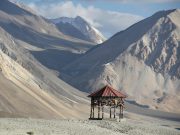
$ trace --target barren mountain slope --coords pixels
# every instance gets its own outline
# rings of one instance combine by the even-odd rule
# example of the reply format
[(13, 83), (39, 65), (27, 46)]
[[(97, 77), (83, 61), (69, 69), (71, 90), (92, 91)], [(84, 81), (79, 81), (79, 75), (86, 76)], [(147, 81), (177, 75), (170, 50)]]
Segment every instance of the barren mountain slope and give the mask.
[(151, 108), (175, 112), (180, 112), (178, 106), (180, 102), (180, 82), (179, 78), (180, 62), (180, 19), (180, 9), (175, 10), (161, 11), (146, 19), (138, 23), (133, 25), (127, 29), (118, 33), (104, 43), (100, 45), (93, 48), (89, 51), (82, 57), (70, 64), (64, 68), (64, 72), (71, 77), (65, 79), (65, 80), (83, 91), (91, 91), (96, 89), (107, 83), (117, 88), (122, 90), (128, 94), (129, 99), (134, 100), (139, 104), (147, 105)]
[[(67, 37), (62, 34), (62, 39), (58, 30), (56, 30), (55, 26), (49, 27), (43, 18), (37, 16), (27, 11), (8, 1), (2, 0), (0, 6), (0, 63), (0, 85), (1, 83), (0, 92), (0, 111), (3, 116), (10, 116), (8, 115), (16, 116), (46, 118), (82, 118), (86, 113), (86, 109), (88, 101), (85, 94), (75, 89), (58, 78), (53, 74), (53, 72), (45, 67), (33, 56), (31, 51), (42, 51), (45, 49), (53, 47), (55, 48), (68, 46), (67, 48), (71, 51), (76, 51), (78, 47), (72, 48), (74, 42), (75, 44), (77, 39), (64, 40)], [(45, 35), (39, 32), (40, 28), (44, 28), (49, 29), (49, 34)], [(62, 41), (65, 43), (62, 46), (58, 44), (56, 46), (51, 43)], [(29, 25), (23, 21), (27, 19), (33, 23)], [(59, 37), (55, 36), (59, 33)], [(57, 37), (57, 41), (53, 39)]]
[[(52, 69), (59, 71), (65, 65), (73, 61), (80, 56), (80, 54), (85, 52), (95, 44), (89, 42), (78, 39), (62, 34), (53, 23), (52, 23), (40, 16), (38, 16), (28, 10), (25, 10), (25, 8), (12, 3), (7, 0), (3, 0), (1, 1), (0, 2), (0, 27), (2, 28), (12, 36), (15, 38), (18, 43), (18, 44), (22, 46), (28, 50), (44, 65)], [(54, 61), (58, 59), (60, 61)], [(66, 58), (68, 59), (63, 59)]]

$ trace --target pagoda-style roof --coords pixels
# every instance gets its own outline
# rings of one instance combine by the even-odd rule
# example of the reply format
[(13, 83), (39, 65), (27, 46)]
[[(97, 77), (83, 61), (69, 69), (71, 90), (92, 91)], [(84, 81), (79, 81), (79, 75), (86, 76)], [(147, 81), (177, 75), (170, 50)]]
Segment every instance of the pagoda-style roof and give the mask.
[(115, 97), (126, 98), (126, 95), (125, 95), (119, 91), (116, 90), (108, 85), (107, 85), (102, 88), (90, 94), (88, 97)]

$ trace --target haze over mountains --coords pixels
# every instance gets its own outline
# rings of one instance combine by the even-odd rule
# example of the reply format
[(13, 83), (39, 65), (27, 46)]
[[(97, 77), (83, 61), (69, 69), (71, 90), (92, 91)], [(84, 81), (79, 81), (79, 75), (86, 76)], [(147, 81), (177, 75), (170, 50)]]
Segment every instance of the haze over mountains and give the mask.
[(180, 10), (178, 9), (173, 9), (175, 10), (161, 11), (155, 14), (150, 17), (135, 24), (125, 30), (118, 33), (108, 40), (102, 44), (91, 49), (83, 56), (75, 61), (64, 68), (64, 72), (70, 76), (72, 76), (65, 80), (80, 90), (89, 92), (99, 88), (106, 84), (109, 84), (118, 89), (120, 89), (127, 93), (130, 99), (135, 100), (139, 104), (146, 105), (151, 108), (163, 110), (167, 111), (180, 112), (178, 106), (180, 102), (180, 40)]

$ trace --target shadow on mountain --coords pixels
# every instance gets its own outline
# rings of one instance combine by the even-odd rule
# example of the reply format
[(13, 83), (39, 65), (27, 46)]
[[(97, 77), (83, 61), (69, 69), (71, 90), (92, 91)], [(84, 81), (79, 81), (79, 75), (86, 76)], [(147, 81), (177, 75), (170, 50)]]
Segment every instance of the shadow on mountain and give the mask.
[(126, 102), (127, 102), (134, 105), (144, 108), (149, 108), (149, 106), (147, 105), (143, 105), (139, 104), (135, 101), (126, 100)]
[(169, 112), (167, 112), (156, 110), (151, 109), (138, 106), (130, 103), (126, 101), (125, 103), (126, 105), (126, 111), (134, 113), (143, 115), (148, 116), (159, 118), (170, 120), (175, 121), (180, 121), (180, 114), (173, 113)]
[(47, 67), (54, 70), (61, 71), (61, 68), (65, 66), (71, 62), (77, 59), (82, 54), (78, 54), (63, 50), (49, 49), (42, 51), (33, 51), (31, 52), (37, 60)]
[[(88, 49), (93, 46), (84, 42), (74, 42), (67, 39), (68, 40), (63, 39), (63, 34), (61, 39), (60, 35), (56, 35), (60, 37), (56, 37), (51, 35), (45, 34), (38, 32), (33, 29), (19, 24), (15, 22), (11, 23), (8, 23), (0, 22), (0, 27), (1, 27), (7, 32), (15, 38), (25, 42), (33, 46), (45, 49), (44, 51), (31, 51), (32, 55), (43, 65), (53, 70), (58, 70), (56, 71), (60, 72), (61, 68), (78, 58), (80, 54), (74, 53), (73, 52), (73, 51), (80, 52), (83, 50), (88, 50)], [(66, 50), (62, 49), (65, 48), (66, 48)]]
[(34, 46), (42, 48), (54, 48), (55, 46), (59, 46), (68, 48), (72, 49), (79, 50), (79, 48), (84, 48), (88, 49), (89, 48), (93, 46), (88, 44), (84, 43), (75, 42), (63, 39), (62, 38), (53, 36), (46, 34), (41, 33), (36, 31), (31, 28), (17, 24), (13, 22), (14, 23), (2, 23), (1, 21), (0, 25), (2, 28), (14, 37), (18, 39), (28, 43)]
[(1, 10), (9, 14), (16, 15), (33, 15), (34, 17), (34, 15), (27, 11), (23, 9), (18, 7), (17, 5), (13, 4), (7, 0), (1, 0), (0, 5), (0, 10)]
[(80, 31), (72, 25), (68, 24), (70, 23), (65, 23), (59, 22), (61, 23), (56, 24), (57, 28), (63, 33), (66, 35), (67, 35), (80, 39), (87, 41), (89, 41), (89, 39)]

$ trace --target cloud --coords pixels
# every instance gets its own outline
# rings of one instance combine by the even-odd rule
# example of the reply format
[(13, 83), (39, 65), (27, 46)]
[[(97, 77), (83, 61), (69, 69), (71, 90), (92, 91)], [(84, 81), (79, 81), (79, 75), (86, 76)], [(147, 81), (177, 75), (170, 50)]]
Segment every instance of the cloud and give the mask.
[(179, 2), (179, 0), (113, 0), (117, 2), (130, 3), (134, 2), (135, 3), (139, 2), (140, 3), (165, 3), (172, 2), (170, 3), (175, 2)]
[[(108, 2), (112, 2), (125, 3), (167, 3), (171, 2), (169, 3), (175, 2), (179, 2), (179, 0), (80, 0), (78, 1), (86, 2), (90, 3), (98, 1), (104, 2), (104, 1)], [(43, 2), (46, 3), (50, 3), (59, 2), (63, 0), (31, 0), (34, 2), (39, 3), (37, 2), (41, 3)]]
[(80, 4), (75, 4), (71, 1), (64, 1), (66, 2), (52, 3), (54, 2), (47, 4), (43, 4), (31, 3), (29, 5), (31, 8), (41, 15), (46, 17), (49, 18), (56, 18), (64, 16), (69, 17), (73, 17), (80, 16), (87, 20), (89, 23), (101, 31), (106, 36), (111, 36), (117, 32), (118, 32), (128, 27), (138, 21), (144, 18), (142, 17), (137, 15), (125, 13), (117, 12), (116, 11), (104, 10), (97, 8), (96, 8), (93, 6), (84, 7)]

